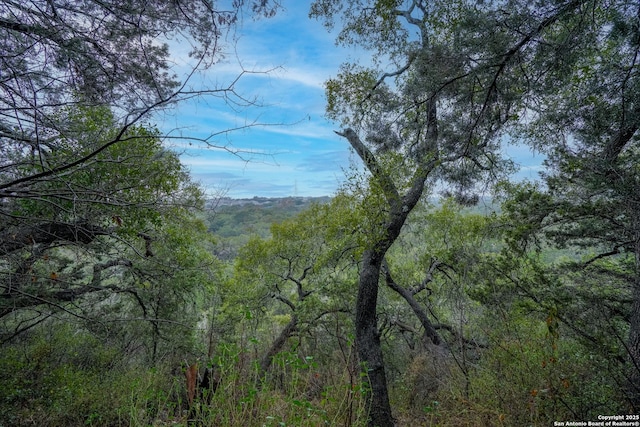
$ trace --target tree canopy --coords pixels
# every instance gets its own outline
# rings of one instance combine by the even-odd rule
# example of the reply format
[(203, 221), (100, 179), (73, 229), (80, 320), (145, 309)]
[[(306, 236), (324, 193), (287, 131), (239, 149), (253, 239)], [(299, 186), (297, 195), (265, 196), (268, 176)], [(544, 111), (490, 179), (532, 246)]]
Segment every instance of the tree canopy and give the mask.
[[(168, 217), (202, 205), (202, 193), (190, 180), (176, 153), (167, 148), (164, 134), (151, 123), (158, 112), (186, 99), (207, 95), (223, 97), (234, 92), (232, 87), (194, 87), (189, 83), (194, 73), (214, 65), (224, 54), (223, 36), (231, 30), (247, 6), (257, 15), (271, 16), (278, 7), (277, 1), (235, 2), (224, 10), (216, 3), (196, 0), (171, 2), (99, 2), (91, 1), (3, 2), (0, 6), (0, 31), (3, 35), (0, 134), (0, 256), (3, 271), (2, 316), (25, 307), (74, 300), (85, 293), (108, 289), (100, 283), (103, 270), (112, 271), (133, 265), (132, 254), (147, 259), (155, 253), (154, 242)], [(60, 265), (50, 265), (47, 273), (40, 268), (43, 258), (52, 263), (53, 255), (69, 255), (62, 248), (76, 252), (84, 246), (90, 255), (83, 261), (94, 262), (94, 280), (80, 284), (73, 279), (63, 280)], [(168, 44), (178, 37), (190, 45), (188, 68), (178, 70)], [(113, 258), (108, 242), (123, 251), (133, 247), (133, 253)], [(84, 269), (78, 266), (75, 275)]]
[[(424, 192), (441, 186), (462, 201), (475, 201), (473, 194), (510, 167), (500, 156), (500, 146), (508, 132), (531, 132), (533, 146), (545, 146), (536, 136), (548, 129), (551, 140), (557, 140), (557, 128), (547, 122), (558, 123), (567, 139), (565, 144), (550, 143), (554, 147), (570, 146), (596, 131), (605, 148), (600, 154), (609, 163), (635, 134), (635, 79), (637, 50), (637, 9), (625, 2), (609, 3), (586, 1), (543, 2), (480, 2), (362, 1), (346, 3), (333, 0), (320, 0), (313, 3), (311, 15), (323, 19), (328, 27), (340, 22), (339, 43), (362, 46), (372, 52), (371, 67), (346, 62), (337, 77), (327, 82), (328, 115), (347, 128), (337, 133), (346, 138), (372, 176), (371, 192), (378, 192), (386, 202), (386, 213), (377, 227), (380, 237), (370, 245), (362, 259), (356, 318), (356, 331), (361, 361), (365, 364), (372, 388), (371, 425), (393, 425), (375, 314), (379, 276), (384, 255), (400, 234), (402, 225)], [(583, 108), (585, 91), (595, 99), (593, 108)], [(637, 353), (635, 332), (631, 333), (631, 354)], [(621, 117), (614, 127), (606, 118)], [(395, 152), (394, 162), (382, 161)], [(392, 172), (384, 166), (393, 163)]]
[[(245, 6), (251, 6), (255, 13), (271, 16), (277, 7), (275, 2), (235, 2), (228, 10), (218, 10), (216, 3), (196, 0), (171, 2), (97, 2), (91, 1), (3, 2), (0, 6), (0, 30), (5, 42), (1, 57), (4, 78), (0, 90), (0, 153), (2, 157), (0, 168), (0, 216), (10, 216), (9, 201), (31, 196), (37, 186), (46, 181), (62, 181), (70, 174), (91, 172), (97, 156), (114, 146), (127, 146), (136, 130), (147, 126), (158, 112), (186, 99), (206, 95), (222, 97), (233, 93), (233, 87), (193, 87), (188, 84), (195, 72), (213, 65), (224, 54), (222, 37), (237, 21)], [(190, 42), (190, 62), (184, 70), (175, 69), (168, 44), (175, 37)], [(103, 120), (96, 116), (110, 114), (110, 120)]]
[[(163, 425), (188, 423), (237, 426), (548, 425), (558, 421), (599, 421), (602, 414), (625, 414), (635, 424), (640, 406), (640, 230), (638, 166), (640, 5), (623, 0), (457, 1), (389, 0), (315, 0), (310, 15), (336, 31), (338, 43), (358, 48), (370, 57), (344, 63), (326, 83), (327, 116), (339, 126), (335, 131), (354, 152), (356, 163), (335, 195), (310, 202), (305, 198), (235, 200), (225, 209), (196, 185), (154, 120), (157, 113), (193, 97), (212, 96), (242, 102), (233, 85), (195, 88), (195, 72), (217, 65), (243, 13), (270, 17), (280, 6), (278, 1), (231, 1), (113, 2), (51, 0), (0, 4), (0, 31), (5, 37), (0, 82), (0, 425)], [(518, 167), (505, 155), (504, 144), (516, 142), (542, 153), (546, 159), (537, 182), (517, 182), (509, 175)], [(176, 65), (170, 46), (183, 45), (188, 69)]]

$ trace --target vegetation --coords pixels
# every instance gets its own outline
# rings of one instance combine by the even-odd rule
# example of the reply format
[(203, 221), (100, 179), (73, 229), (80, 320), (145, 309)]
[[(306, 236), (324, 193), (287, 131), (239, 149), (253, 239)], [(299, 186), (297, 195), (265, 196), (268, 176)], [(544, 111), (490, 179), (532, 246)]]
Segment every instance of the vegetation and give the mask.
[[(640, 186), (638, 164), (640, 23), (637, 3), (619, 1), (457, 2), (317, 0), (310, 11), (329, 26), (342, 25), (338, 41), (372, 50), (372, 68), (346, 63), (337, 77), (327, 82), (328, 115), (342, 124), (341, 135), (362, 161), (332, 198), (302, 199), (207, 200), (152, 123), (152, 112), (193, 94), (166, 72), (167, 51), (149, 40), (179, 30), (193, 41), (198, 67), (213, 62), (223, 29), (232, 27), (246, 2), (233, 2), (233, 12), (217, 13), (208, 2), (82, 2), (2, 3), (0, 27), (7, 41), (4, 53), (0, 145), (0, 426), (161, 426), (168, 425), (239, 426), (369, 426), (552, 425), (557, 421), (597, 421), (599, 415), (629, 415), (631, 423), (640, 422), (640, 244), (637, 191)], [(510, 164), (500, 159), (500, 145), (508, 135), (547, 153), (548, 160), (540, 182), (509, 183)], [(270, 16), (278, 2), (250, 2), (253, 12)], [(491, 202), (478, 196), (481, 188), (492, 189)], [(115, 53), (128, 57), (130, 64), (114, 60)]]
[(309, 207), (313, 203), (325, 203), (329, 201), (329, 197), (308, 198), (304, 197), (272, 198), (260, 198), (256, 197), (251, 199), (227, 199), (223, 198), (215, 200), (207, 208), (207, 220), (210, 232), (217, 236), (216, 254), (220, 259), (231, 260), (237, 256), (237, 252), (253, 235), (265, 238), (270, 236), (270, 229), (272, 224), (281, 222), (291, 218)]

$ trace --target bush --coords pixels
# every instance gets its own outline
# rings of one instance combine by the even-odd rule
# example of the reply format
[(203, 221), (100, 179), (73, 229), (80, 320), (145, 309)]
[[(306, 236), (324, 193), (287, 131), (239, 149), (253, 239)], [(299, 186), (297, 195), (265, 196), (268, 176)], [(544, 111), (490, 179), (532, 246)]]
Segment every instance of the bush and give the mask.
[(166, 369), (152, 369), (128, 364), (125, 355), (101, 343), (94, 337), (86, 333), (73, 330), (70, 326), (59, 326), (50, 337), (41, 332), (34, 334), (20, 342), (5, 346), (0, 353), (0, 426), (80, 426), (145, 425), (157, 418), (162, 410), (166, 414), (170, 406), (169, 401), (177, 399), (173, 391), (175, 380)]

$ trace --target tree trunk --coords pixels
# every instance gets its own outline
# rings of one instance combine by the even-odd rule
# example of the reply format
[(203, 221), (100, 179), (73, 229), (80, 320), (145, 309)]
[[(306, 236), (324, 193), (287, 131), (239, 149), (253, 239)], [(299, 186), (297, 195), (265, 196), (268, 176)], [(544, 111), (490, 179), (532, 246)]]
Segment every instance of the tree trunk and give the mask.
[(274, 357), (281, 351), (288, 339), (296, 331), (297, 325), (297, 317), (293, 313), (291, 319), (273, 343), (268, 351), (262, 359), (260, 363), (260, 376), (263, 377), (268, 371), (272, 363)]
[(630, 317), (629, 339), (628, 348), (630, 359), (631, 369), (629, 387), (630, 400), (635, 413), (640, 412), (640, 237), (637, 237), (635, 247), (635, 266), (636, 270), (635, 274), (634, 287), (632, 291), (633, 302)]
[[(371, 230), (378, 238), (371, 241), (363, 254), (362, 258), (356, 307), (355, 331), (357, 348), (365, 383), (370, 389), (370, 397), (368, 401), (369, 427), (393, 427), (394, 423), (389, 400), (383, 356), (376, 316), (379, 281), (382, 264), (385, 254), (398, 237), (409, 214), (418, 202), (423, 192), (426, 179), (438, 164), (437, 156), (428, 155), (421, 158), (418, 163), (411, 179), (411, 186), (405, 194), (401, 196), (393, 180), (381, 166), (375, 156), (361, 140), (353, 129), (347, 129), (343, 132), (335, 132), (347, 139), (380, 186), (389, 207), (388, 213), (385, 220), (377, 230)], [(436, 140), (435, 127), (431, 126), (432, 140)], [(435, 114), (435, 109), (431, 109), (430, 114)]]
[(371, 393), (368, 403), (369, 427), (391, 427), (395, 425), (390, 405), (386, 380), (385, 368), (377, 321), (377, 299), (379, 287), (379, 281), (385, 254), (398, 237), (408, 214), (417, 202), (417, 198), (413, 199), (406, 197), (405, 201), (413, 202), (408, 204), (402, 204), (403, 208), (391, 209), (388, 216), (388, 220), (382, 227), (385, 232), (364, 251), (362, 258), (356, 307), (355, 331), (357, 348), (365, 383), (369, 386)]
[(372, 250), (367, 250), (363, 255), (356, 306), (355, 332), (357, 349), (364, 376), (362, 381), (369, 387), (371, 392), (367, 407), (369, 415), (369, 425), (379, 427), (390, 427), (394, 425), (389, 399), (382, 351), (376, 315), (379, 275), (383, 258)]

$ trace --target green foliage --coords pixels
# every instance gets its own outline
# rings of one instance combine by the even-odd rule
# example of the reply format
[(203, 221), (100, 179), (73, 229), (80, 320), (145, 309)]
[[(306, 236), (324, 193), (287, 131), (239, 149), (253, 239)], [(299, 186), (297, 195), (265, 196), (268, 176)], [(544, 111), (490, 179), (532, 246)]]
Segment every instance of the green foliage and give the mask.
[[(358, 246), (358, 199), (340, 194), (328, 204), (316, 205), (297, 217), (271, 227), (270, 238), (253, 237), (237, 259), (233, 277), (222, 277), (223, 268), (209, 255), (214, 243), (202, 241), (207, 232), (202, 223), (186, 215), (164, 223), (161, 240), (154, 242), (154, 257), (139, 262), (138, 292), (149, 304), (149, 322), (103, 324), (88, 323), (86, 328), (59, 322), (45, 329), (57, 331), (52, 337), (39, 330), (3, 347), (1, 354), (2, 419), (11, 420), (8, 425), (186, 425), (188, 416), (205, 425), (366, 425), (366, 394), (354, 355), (351, 313), (336, 312), (317, 319), (320, 313), (342, 306), (350, 307), (357, 273), (353, 265)], [(447, 265), (435, 272), (429, 291), (416, 296), (438, 323), (452, 325), (459, 335), (439, 330), (451, 348), (443, 354), (421, 351), (419, 323), (395, 293), (382, 291), (380, 314), (391, 395), (399, 422), (408, 425), (547, 425), (558, 419), (590, 419), (605, 410), (625, 411), (619, 385), (625, 375), (617, 359), (624, 355), (621, 341), (607, 330), (625, 336), (625, 320), (612, 314), (600, 323), (597, 310), (619, 310), (611, 302), (623, 297), (613, 283), (597, 283), (582, 270), (559, 275), (547, 261), (549, 246), (542, 244), (538, 253), (511, 252), (499, 233), (508, 229), (501, 217), (460, 207), (448, 199), (433, 205), (421, 205), (410, 217), (403, 236), (389, 252), (389, 266), (405, 287), (420, 283), (434, 258)], [(208, 365), (220, 380), (215, 391), (202, 391), (203, 397), (187, 413), (184, 377), (179, 367), (201, 355), (201, 372)], [(275, 356), (267, 376), (259, 370), (260, 359), (291, 318), (291, 310), (276, 299), (264, 298), (278, 290), (294, 304), (302, 326)], [(292, 277), (311, 265), (302, 287), (315, 292), (297, 301), (297, 284), (284, 280), (290, 264)], [(213, 334), (214, 350), (210, 359), (205, 354), (210, 331), (196, 331), (196, 323), (204, 315)], [(179, 324), (159, 322), (157, 331), (150, 320), (171, 320), (174, 312), (180, 315)], [(116, 308), (98, 307), (97, 311), (106, 320)], [(402, 332), (397, 323), (414, 328), (415, 333)], [(475, 344), (462, 347), (461, 338), (472, 340)], [(156, 341), (156, 363), (149, 356)], [(140, 308), (123, 303), (124, 312)]]
[[(29, 192), (40, 197), (26, 197), (18, 199), (18, 205), (12, 212), (13, 216), (42, 220), (70, 221), (90, 220), (102, 226), (112, 225), (117, 217), (118, 231), (122, 233), (134, 233), (147, 224), (158, 222), (160, 212), (179, 202), (185, 206), (197, 206), (201, 201), (201, 195), (198, 189), (190, 183), (186, 172), (176, 154), (163, 147), (158, 130), (141, 126), (130, 126), (122, 135), (115, 135), (120, 131), (112, 112), (107, 107), (69, 108), (62, 113), (69, 122), (69, 129), (57, 143), (56, 148), (44, 158), (45, 164), (34, 164), (23, 172), (29, 174), (36, 173), (42, 169), (53, 170), (68, 164), (74, 157), (93, 154), (91, 160), (69, 169), (62, 177), (40, 181), (31, 185)], [(117, 145), (111, 142), (118, 140)]]
[(374, 70), (366, 69), (358, 65), (344, 65), (341, 71), (335, 79), (330, 79), (325, 83), (326, 89), (327, 105), (326, 109), (328, 118), (335, 120), (342, 119), (344, 125), (350, 125), (351, 123), (349, 114), (350, 110), (347, 101), (354, 102), (357, 106), (367, 100), (370, 95), (369, 88), (374, 86), (376, 81), (376, 75)]
[[(617, 407), (617, 411), (624, 411), (615, 376), (605, 358), (594, 354), (589, 347), (584, 346), (571, 337), (570, 330), (557, 324), (553, 314), (549, 314), (546, 319), (534, 318), (527, 312), (516, 310), (503, 313), (501, 326), (497, 327), (495, 319), (488, 318), (491, 329), (490, 337), (491, 347), (485, 353), (477, 369), (472, 372), (470, 400), (478, 407), (494, 411), (502, 416), (506, 425), (512, 425), (528, 423), (535, 425), (547, 425), (559, 419), (593, 420), (605, 409)], [(491, 424), (498, 424), (495, 418)]]
[[(225, 345), (220, 348), (213, 365), (221, 374), (221, 381), (215, 391), (208, 396), (210, 404), (198, 404), (195, 412), (194, 421), (207, 425), (244, 426), (310, 426), (343, 424), (354, 426), (364, 426), (362, 397), (357, 389), (351, 389), (340, 383), (334, 384), (325, 382), (331, 379), (322, 367), (316, 365), (312, 356), (301, 357), (297, 351), (284, 351), (274, 360), (274, 377), (280, 379), (276, 382), (261, 382), (256, 379), (255, 367), (244, 363), (247, 356), (246, 349)], [(344, 374), (339, 366), (335, 368), (337, 375)]]
[[(558, 420), (590, 420), (603, 413), (624, 413), (633, 402), (633, 363), (638, 341), (638, 148), (637, 10), (620, 3), (431, 2), (317, 0), (310, 11), (329, 26), (342, 18), (338, 42), (372, 49), (374, 57), (368, 67), (347, 63), (327, 84), (328, 116), (365, 134), (345, 133), (371, 174), (354, 169), (339, 194), (322, 205), (295, 198), (219, 207), (205, 217), (191, 209), (202, 206), (202, 195), (154, 127), (117, 121), (110, 106), (82, 105), (99, 93), (78, 93), (78, 105), (47, 110), (50, 141), (23, 134), (0, 152), (9, 161), (0, 176), (13, 193), (3, 193), (0, 232), (1, 315), (0, 382), (0, 425), (243, 425), (267, 426), (366, 425), (370, 378), (355, 355), (352, 312), (363, 254), (386, 255), (384, 269), (375, 273), (387, 282), (370, 313), (382, 344), (396, 420), (405, 425), (549, 425)], [(478, 179), (511, 170), (498, 156), (503, 132), (516, 123), (512, 132), (547, 155), (544, 184), (503, 183), (500, 213), (465, 209), (454, 201), (470, 200)], [(196, 360), (215, 374), (216, 387), (200, 390), (189, 408), (182, 370)], [(425, 201), (438, 182), (448, 183), (445, 193), (456, 197), (435, 204), (401, 205), (405, 200)], [(424, 339), (430, 323), (446, 345)], [(411, 296), (407, 298), (392, 287), (393, 281)], [(159, 61), (167, 55), (163, 49), (153, 51)]]
[(347, 303), (353, 296), (348, 288), (351, 257), (354, 247), (350, 232), (341, 225), (342, 218), (348, 217), (336, 201), (328, 204), (313, 205), (295, 217), (271, 227), (271, 237), (267, 239), (253, 237), (240, 250), (234, 264), (234, 274), (231, 286), (223, 296), (229, 315), (238, 316), (238, 305), (258, 314), (269, 323), (267, 316), (286, 313), (296, 316), (297, 328), (301, 331), (315, 328), (320, 319), (327, 314), (350, 309)]
[(92, 334), (55, 322), (51, 325), (52, 335), (43, 331), (31, 335), (22, 342), (3, 347), (0, 366), (0, 426), (61, 426), (146, 425), (159, 415), (159, 411), (168, 409), (172, 387), (170, 374), (162, 368), (149, 370), (147, 366), (133, 363), (121, 354), (117, 348), (105, 344)]
[(337, 44), (350, 45), (359, 44), (366, 49), (392, 54), (401, 49), (397, 45), (406, 39), (407, 30), (399, 22), (394, 12), (401, 2), (394, 0), (377, 0), (373, 2), (360, 0), (345, 3), (339, 0), (320, 0), (312, 2), (310, 16), (314, 18), (323, 20), (326, 27), (333, 28), (335, 22), (341, 19), (342, 27), (336, 38)]
[(194, 217), (193, 209), (202, 204), (202, 193), (190, 180), (176, 154), (165, 149), (156, 130), (132, 125), (121, 135), (119, 144), (109, 143), (119, 131), (112, 113), (107, 107), (69, 107), (65, 112), (68, 130), (43, 161), (51, 171), (68, 164), (70, 156), (93, 153), (90, 160), (67, 169), (62, 177), (42, 180), (32, 184), (26, 194), (34, 194), (15, 200), (11, 214), (0, 230), (0, 243), (5, 250), (0, 256), (3, 262), (0, 272), (6, 280), (5, 297), (0, 305), (3, 318), (1, 339), (9, 340), (50, 316), (57, 315), (72, 322), (89, 323), (95, 333), (104, 333), (107, 339), (117, 335), (128, 336), (132, 332), (120, 326), (132, 322), (155, 330), (154, 343), (144, 345), (156, 357), (161, 336), (171, 330), (175, 339), (169, 340), (177, 347), (193, 345), (181, 339), (192, 336), (191, 329), (199, 315), (185, 300), (203, 289), (211, 289), (219, 267), (211, 253), (211, 241), (202, 222)]
[(215, 250), (216, 255), (222, 260), (233, 260), (237, 255), (239, 248), (246, 244), (251, 236), (256, 235), (263, 238), (269, 238), (271, 225), (287, 220), (308, 208), (314, 203), (325, 203), (329, 201), (329, 197), (311, 198), (301, 198), (291, 197), (289, 198), (274, 199), (260, 198), (236, 200), (232, 203), (224, 199), (213, 203), (217, 204), (211, 211), (207, 210), (206, 219), (209, 225), (209, 231), (215, 234), (218, 240)]

